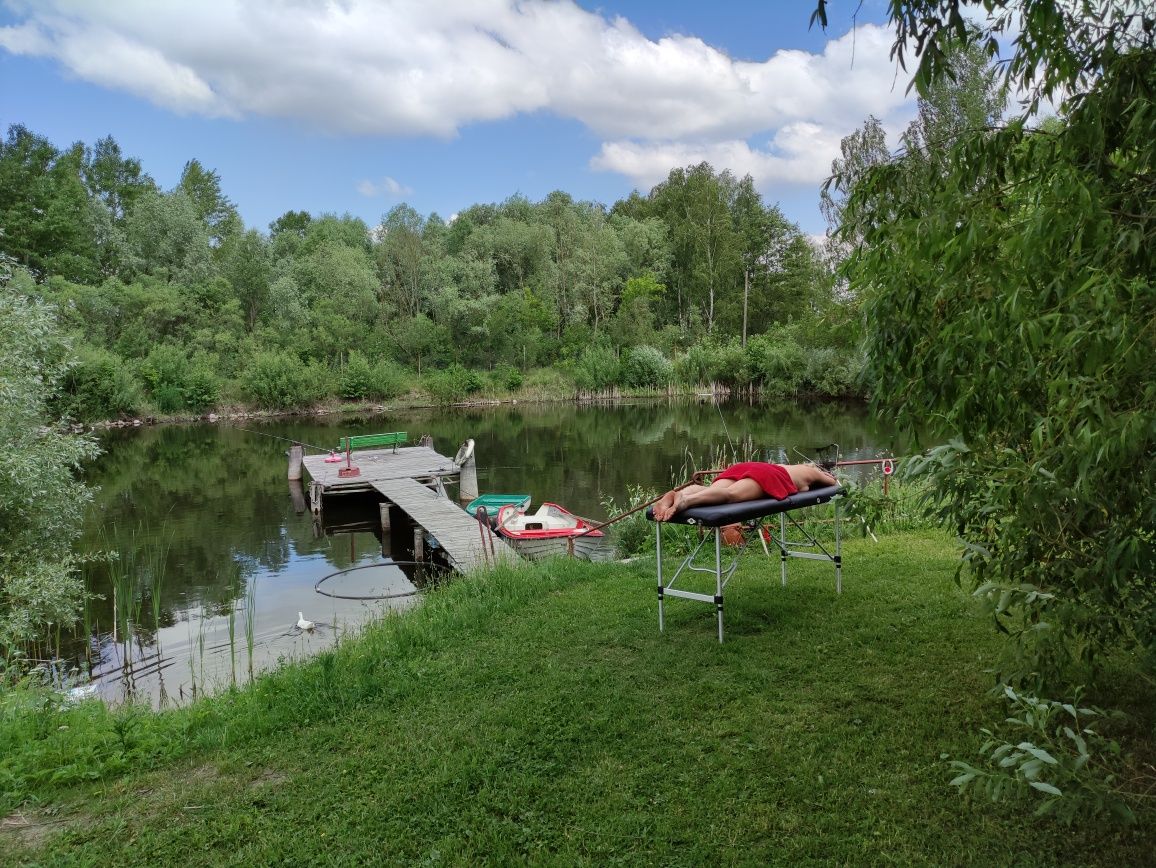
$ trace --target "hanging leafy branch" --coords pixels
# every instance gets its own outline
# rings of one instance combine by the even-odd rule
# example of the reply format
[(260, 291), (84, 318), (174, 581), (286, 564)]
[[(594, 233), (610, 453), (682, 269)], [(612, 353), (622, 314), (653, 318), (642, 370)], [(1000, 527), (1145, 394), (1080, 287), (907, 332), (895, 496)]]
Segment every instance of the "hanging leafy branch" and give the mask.
[[(1018, 27), (1003, 67), (1003, 82), (1025, 95), (1024, 114), (1003, 126), (964, 129), (931, 160), (901, 158), (873, 167), (858, 180), (844, 206), (842, 225), (861, 240), (845, 271), (864, 304), (869, 368), (879, 409), (946, 442), (911, 469), (926, 473), (937, 493), (939, 518), (956, 529), (966, 545), (964, 559), (997, 626), (1013, 637), (1018, 656), (1001, 675), (1006, 683), (1069, 691), (1073, 660), (1082, 659), (1092, 674), (1113, 650), (1140, 650), (1151, 666), (1156, 635), (1156, 377), (1156, 9), (1139, 2), (892, 0), (889, 11), (897, 33), (893, 54), (901, 64), (916, 56), (915, 85), (926, 96), (948, 75), (953, 51), (981, 48), (990, 58)], [(1062, 116), (1033, 127), (1032, 114), (1045, 99), (1063, 100)], [(1024, 747), (998, 757), (1042, 769), (1050, 764)], [(1092, 789), (1068, 785), (1057, 813), (1064, 815)], [(962, 17), (967, 7), (987, 15), (975, 27)], [(1042, 785), (1033, 789), (1050, 800), (1061, 797)], [(999, 778), (984, 778), (1000, 796)]]

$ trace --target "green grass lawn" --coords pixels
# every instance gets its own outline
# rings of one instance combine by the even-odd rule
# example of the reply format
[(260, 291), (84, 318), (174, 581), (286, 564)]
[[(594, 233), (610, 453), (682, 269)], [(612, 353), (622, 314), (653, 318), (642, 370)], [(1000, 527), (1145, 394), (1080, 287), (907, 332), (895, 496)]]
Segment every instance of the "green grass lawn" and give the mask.
[(1156, 848), (1152, 811), (1130, 828), (1099, 822), (1070, 827), (1031, 817), (1031, 804), (971, 804), (955, 794), (944, 754), (972, 760), (981, 740), (977, 729), (1001, 718), (1001, 705), (986, 694), (1000, 641), (951, 579), (958, 554), (950, 542), (935, 533), (908, 533), (845, 545), (844, 594), (837, 598), (830, 566), (795, 560), (787, 589), (778, 586), (778, 561), (750, 551), (727, 591), (726, 644), (717, 644), (712, 606), (670, 599), (665, 634), (658, 633), (652, 562), (601, 566), (567, 563), (454, 581), (410, 614), (389, 619), (331, 654), (260, 679), (256, 687), (173, 712), (116, 718), (98, 706), (35, 722), (15, 711), (0, 720), (0, 791), (8, 792), (8, 828), (0, 832), (0, 861), (63, 865), (476, 863), (631, 864), (1150, 864)]

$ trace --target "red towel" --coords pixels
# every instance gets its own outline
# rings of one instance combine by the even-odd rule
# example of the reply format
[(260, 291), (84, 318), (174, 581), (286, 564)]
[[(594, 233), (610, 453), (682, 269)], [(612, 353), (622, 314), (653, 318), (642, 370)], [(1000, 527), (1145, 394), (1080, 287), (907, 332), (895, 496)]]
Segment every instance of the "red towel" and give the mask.
[(781, 500), (799, 491), (785, 468), (777, 464), (761, 462), (744, 462), (730, 466), (715, 478), (737, 480), (747, 478), (755, 480), (769, 497)]

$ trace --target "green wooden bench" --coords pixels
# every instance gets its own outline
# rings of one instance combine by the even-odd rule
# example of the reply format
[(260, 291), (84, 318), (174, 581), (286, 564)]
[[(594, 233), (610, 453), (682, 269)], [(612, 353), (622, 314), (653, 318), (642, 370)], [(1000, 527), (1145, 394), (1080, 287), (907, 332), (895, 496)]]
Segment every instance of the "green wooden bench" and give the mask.
[(388, 433), (368, 435), (358, 435), (340, 438), (337, 451), (341, 452), (362, 448), (385, 448), (392, 447), (395, 453), (399, 445), (406, 444), (408, 435), (405, 431)]

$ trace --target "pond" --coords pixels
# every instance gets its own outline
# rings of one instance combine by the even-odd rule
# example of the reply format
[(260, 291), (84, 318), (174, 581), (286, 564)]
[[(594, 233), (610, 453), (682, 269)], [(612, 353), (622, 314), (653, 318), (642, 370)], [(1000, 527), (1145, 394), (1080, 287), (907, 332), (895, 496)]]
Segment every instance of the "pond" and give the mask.
[[(80, 689), (116, 702), (132, 696), (159, 705), (188, 702), (198, 694), (245, 682), (263, 668), (329, 648), (370, 619), (416, 604), (419, 586), (436, 579), (404, 553), (391, 553), (389, 535), (382, 539), (375, 502), (356, 499), (325, 510), (325, 526), (318, 526), (285, 481), (290, 440), (330, 449), (342, 435), (406, 430), (412, 441), (428, 433), (439, 451), (450, 456), (467, 437), (475, 440), (479, 491), (529, 493), (536, 505), (551, 500), (592, 519), (607, 519), (609, 502), (622, 509), (635, 487), (663, 491), (694, 469), (751, 457), (797, 462), (834, 441), (846, 459), (901, 452), (905, 444), (861, 405), (750, 405), (681, 400), (585, 405), (555, 403), (399, 411), (380, 416), (299, 417), (109, 431), (101, 440), (103, 454), (86, 470), (86, 480), (98, 488), (80, 545), (85, 555), (116, 551), (116, 558), (93, 561), (86, 569), (86, 581), (94, 595), (84, 618), (85, 639), (70, 654), (82, 672)], [(317, 591), (317, 583), (337, 571), (376, 564), (329, 580)], [(311, 631), (297, 627), (299, 614), (316, 624)]]

